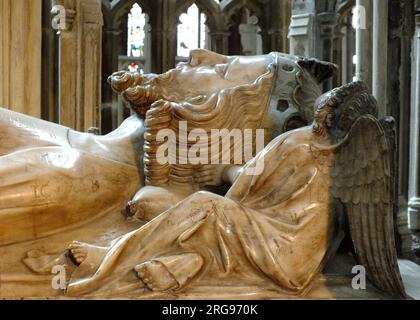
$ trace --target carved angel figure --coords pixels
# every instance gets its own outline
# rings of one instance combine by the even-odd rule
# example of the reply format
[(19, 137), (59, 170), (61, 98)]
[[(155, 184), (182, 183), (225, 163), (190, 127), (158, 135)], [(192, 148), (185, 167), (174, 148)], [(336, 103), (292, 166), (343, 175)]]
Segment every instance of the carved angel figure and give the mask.
[(359, 263), (366, 267), (368, 277), (376, 286), (394, 296), (405, 297), (397, 263), (391, 210), (392, 204), (390, 184), (389, 146), (383, 129), (377, 118), (377, 104), (363, 83), (355, 82), (334, 90), (320, 97), (315, 104), (315, 119), (312, 125), (280, 135), (243, 168), (251, 167), (263, 160), (265, 164), (262, 174), (253, 176), (242, 173), (235, 177), (232, 186), (225, 197), (206, 192), (198, 192), (174, 206), (143, 226), (116, 239), (108, 246), (102, 247), (76, 242), (70, 245), (69, 254), (75, 266), (66, 293), (72, 296), (118, 294), (133, 290), (141, 294), (144, 287), (154, 291), (185, 292), (194, 284), (228, 285), (237, 282), (244, 285), (273, 283), (287, 293), (293, 295), (303, 295), (330, 256), (334, 254), (343, 237), (343, 221), (347, 221), (353, 242), (355, 255)]
[[(94, 136), (0, 108), (0, 246), (44, 237), (83, 225), (108, 213), (114, 214), (123, 208), (141, 186), (148, 184), (149, 188), (142, 188), (130, 209), (134, 215), (142, 205), (153, 215), (158, 214), (197, 190), (201, 188), (188, 165), (175, 168), (170, 172), (165, 168), (158, 168), (153, 165), (151, 140), (154, 132), (160, 125), (176, 126), (179, 119), (185, 119), (195, 127), (205, 129), (222, 127), (239, 129), (260, 127), (267, 129), (267, 139), (285, 130), (293, 117), (300, 113), (305, 121), (311, 121), (313, 101), (320, 95), (319, 82), (332, 75), (334, 65), (277, 53), (254, 57), (229, 57), (202, 50), (191, 51), (190, 61), (162, 75), (143, 75), (121, 72), (114, 74), (110, 79), (111, 86), (126, 99), (137, 113), (125, 121), (117, 130), (106, 136)], [(176, 189), (162, 188), (162, 180), (177, 181)], [(276, 109), (279, 102), (288, 110), (284, 114)]]

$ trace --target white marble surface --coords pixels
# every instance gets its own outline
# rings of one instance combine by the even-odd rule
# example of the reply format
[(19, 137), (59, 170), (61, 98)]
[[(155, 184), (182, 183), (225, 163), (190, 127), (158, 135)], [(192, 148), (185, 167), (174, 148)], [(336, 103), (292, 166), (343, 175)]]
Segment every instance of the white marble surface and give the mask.
[(400, 270), (406, 290), (407, 294), (411, 297), (416, 300), (420, 300), (420, 266), (411, 261), (407, 260), (399, 260), (399, 264)]

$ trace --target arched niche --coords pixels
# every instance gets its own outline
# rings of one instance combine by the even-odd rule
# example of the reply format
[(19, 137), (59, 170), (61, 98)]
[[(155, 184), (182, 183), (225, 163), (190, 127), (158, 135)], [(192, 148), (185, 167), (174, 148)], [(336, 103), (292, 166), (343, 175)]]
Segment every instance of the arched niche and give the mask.
[[(103, 48), (102, 81), (102, 112), (103, 126), (102, 131), (106, 133), (116, 128), (129, 113), (122, 105), (122, 101), (111, 89), (106, 80), (112, 73), (119, 70), (128, 69), (128, 66), (134, 63), (140, 66), (146, 72), (151, 72), (151, 40), (149, 35), (147, 47), (148, 52), (145, 56), (132, 59), (127, 55), (128, 33), (128, 16), (134, 4), (138, 4), (141, 8), (143, 13), (151, 17), (153, 0), (115, 0), (111, 1), (107, 0), (102, 0), (102, 8), (104, 17)], [(150, 32), (150, 27), (145, 32)]]
[[(229, 23), (231, 23), (231, 18), (234, 14), (243, 9), (248, 9), (251, 13), (251, 14), (255, 16), (259, 19), (259, 23), (262, 23), (264, 19), (264, 13), (263, 4), (256, 0), (226, 0), (221, 3), (220, 7), (222, 14), (226, 16), (228, 23), (227, 27), (230, 27)], [(262, 25), (259, 26), (262, 27)]]
[(145, 0), (115, 0), (111, 2), (110, 19), (110, 26), (115, 29), (122, 29), (122, 24), (126, 21), (126, 17), (135, 3), (136, 3), (143, 9), (143, 13), (147, 14), (152, 19), (152, 8), (151, 1)]
[[(234, 55), (244, 55), (261, 54), (264, 46), (262, 42), (261, 32), (265, 29), (265, 19), (263, 6), (258, 0), (226, 0), (220, 4), (222, 13), (225, 17), (225, 24), (224, 28), (229, 31), (230, 35), (229, 42), (229, 54)], [(255, 48), (250, 47), (254, 47), (251, 43), (255, 42)]]
[(352, 9), (356, 4), (356, 0), (342, 0), (337, 2), (335, 10), (339, 15), (338, 21), (337, 23), (337, 27), (340, 28), (343, 26), (344, 22), (343, 20), (349, 15), (351, 14)]
[[(208, 19), (207, 10), (203, 10), (195, 1), (183, 3), (181, 14), (177, 15), (177, 26), (176, 41), (177, 43), (176, 62), (187, 61), (189, 54), (189, 50), (199, 48), (206, 49), (210, 49), (211, 45), (210, 33), (210, 29), (207, 23)], [(186, 6), (191, 3), (187, 8)]]
[[(176, 10), (175, 12), (177, 19), (191, 7), (191, 5), (196, 4), (200, 11), (205, 14), (207, 18), (206, 20), (206, 24), (210, 31), (217, 29), (217, 25), (216, 20), (218, 16), (219, 16), (221, 12), (220, 5), (213, 0), (177, 0), (176, 5)], [(179, 24), (179, 19), (178, 22)]]

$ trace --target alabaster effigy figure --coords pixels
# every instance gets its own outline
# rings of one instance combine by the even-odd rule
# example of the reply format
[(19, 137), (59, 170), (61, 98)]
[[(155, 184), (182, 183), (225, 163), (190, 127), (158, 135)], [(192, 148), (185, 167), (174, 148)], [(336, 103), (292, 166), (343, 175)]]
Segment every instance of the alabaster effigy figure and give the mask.
[[(110, 77), (109, 81), (116, 92), (120, 93), (139, 116), (145, 118), (144, 169), (146, 187), (140, 189), (126, 208), (126, 213), (148, 221), (180, 200), (196, 191), (217, 184), (221, 181), (226, 165), (206, 166), (191, 163), (182, 152), (197, 144), (197, 139), (182, 141), (181, 135), (189, 136), (191, 132), (198, 129), (210, 136), (213, 129), (236, 130), (264, 130), (264, 139), (257, 147), (258, 139), (254, 137), (251, 148), (255, 152), (281, 133), (311, 122), (313, 118), (313, 103), (321, 93), (319, 86), (323, 81), (333, 75), (337, 67), (330, 63), (296, 57), (280, 53), (275, 53), (254, 57), (234, 56), (230, 57), (199, 49), (191, 51), (189, 62), (179, 64), (177, 68), (162, 75), (147, 75), (143, 76), (126, 72), (119, 72)], [(163, 129), (178, 133), (176, 138), (178, 153), (171, 163), (160, 164), (156, 160), (156, 152), (163, 143), (156, 137)], [(221, 163), (225, 155), (221, 149), (216, 155), (208, 155), (208, 163)], [(206, 142), (209, 150), (219, 143), (218, 139)], [(234, 164), (244, 164), (249, 158), (244, 157)], [(232, 155), (227, 155), (228, 165), (233, 164)], [(232, 144), (232, 151), (236, 148), (236, 139)]]
[[(315, 119), (312, 125), (283, 134), (273, 140), (237, 174), (230, 175), (232, 186), (224, 197), (205, 191), (195, 193), (139, 228), (113, 239), (107, 247), (73, 241), (61, 259), (67, 263), (70, 274), (66, 295), (75, 297), (86, 295), (94, 297), (135, 294), (139, 297), (145, 289), (156, 292), (187, 292), (192, 284), (205, 286), (211, 283), (213, 287), (240, 284), (244, 287), (276, 285), (285, 295), (304, 295), (329, 258), (334, 255), (344, 235), (344, 219), (348, 221), (356, 256), (360, 264), (364, 265), (372, 282), (381, 289), (396, 297), (405, 297), (404, 289), (399, 273), (393, 236), (392, 205), (390, 183), (390, 156), (387, 138), (381, 124), (376, 118), (377, 110), (376, 102), (362, 82), (356, 82), (334, 90), (320, 97), (315, 104)], [(247, 169), (263, 164), (263, 171), (258, 174), (247, 174)], [(218, 290), (214, 289), (208, 296), (217, 296)], [(29, 267), (37, 260), (27, 261)]]
[[(189, 61), (162, 75), (142, 75), (125, 72), (115, 73), (109, 80), (113, 88), (128, 101), (137, 114), (126, 120), (117, 130), (106, 136), (97, 136), (80, 132), (4, 109), (0, 109), (0, 222), (0, 245), (41, 238), (93, 220), (104, 214), (121, 210), (134, 195), (140, 190), (127, 207), (126, 213), (148, 220), (194, 192), (203, 189), (206, 184), (213, 184), (206, 179), (193, 177), (197, 171), (207, 171), (209, 180), (219, 180), (223, 170), (187, 164), (161, 166), (153, 160), (157, 148), (155, 137), (157, 131), (164, 128), (175, 128), (181, 120), (188, 121), (189, 130), (199, 128), (206, 130), (221, 128), (252, 129), (265, 128), (265, 143), (284, 131), (311, 121), (313, 103), (320, 94), (319, 83), (332, 75), (335, 65), (278, 53), (254, 57), (229, 57), (203, 50), (193, 50)], [(278, 105), (287, 107), (285, 112), (278, 111)]]
[[(2, 151), (0, 188), (7, 193), (0, 195), (0, 257), (0, 297), (141, 298), (195, 297), (196, 292), (205, 292), (207, 298), (218, 298), (228, 288), (238, 288), (235, 297), (248, 296), (265, 298), (306, 296), (317, 277), (336, 252), (348, 227), (357, 261), (366, 268), (367, 276), (376, 287), (394, 297), (406, 297), (398, 268), (393, 232), (391, 170), (391, 148), (384, 130), (384, 123), (378, 120), (376, 101), (361, 82), (352, 83), (320, 96), (319, 83), (334, 72), (334, 65), (275, 53), (257, 57), (226, 57), (202, 50), (192, 52), (189, 62), (161, 76), (118, 73), (109, 79), (115, 90), (121, 93), (137, 113), (112, 134), (103, 137), (84, 134), (3, 110), (1, 115), (10, 138), (16, 136), (17, 143)], [(158, 130), (176, 129), (184, 119), (188, 123), (187, 132), (197, 127), (206, 131), (216, 128), (265, 129), (265, 148), (244, 164), (220, 165), (196, 165), (175, 163), (164, 165), (156, 159)], [(65, 269), (66, 279), (61, 291), (51, 287), (51, 279), (58, 265)], [(286, 132), (298, 116), (311, 125)], [(218, 194), (202, 190), (230, 185), (226, 194)], [(284, 102), (297, 111), (290, 115), (282, 113)], [(125, 211), (128, 219), (118, 212), (137, 191)], [(263, 168), (256, 173), (252, 168)]]

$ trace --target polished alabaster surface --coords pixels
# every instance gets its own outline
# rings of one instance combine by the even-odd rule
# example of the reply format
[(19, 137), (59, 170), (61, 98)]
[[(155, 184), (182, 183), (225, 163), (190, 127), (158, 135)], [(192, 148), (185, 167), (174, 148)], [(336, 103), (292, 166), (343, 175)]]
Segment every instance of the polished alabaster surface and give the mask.
[[(82, 133), (0, 108), (0, 297), (13, 298), (95, 298), (102, 297), (145, 298), (196, 297), (204, 293), (209, 299), (228, 293), (227, 297), (243, 297), (268, 298), (308, 296), (326, 265), (336, 253), (345, 233), (343, 220), (346, 215), (357, 261), (366, 267), (369, 278), (378, 289), (392, 296), (405, 297), (397, 264), (393, 231), (389, 141), (384, 130), (384, 122), (378, 120), (376, 102), (362, 83), (353, 83), (320, 96), (319, 84), (334, 73), (335, 67), (327, 63), (275, 53), (256, 57), (227, 57), (203, 50), (194, 50), (189, 61), (162, 75), (141, 75), (119, 72), (110, 77), (109, 83), (131, 106), (136, 113), (111, 134), (104, 136)], [(158, 148), (157, 133), (164, 128), (176, 132), (176, 142), (180, 140), (179, 126), (183, 120), (187, 123), (186, 131), (220, 129), (265, 129), (264, 150), (246, 161), (224, 165), (183, 163), (178, 155), (174, 163), (160, 163), (156, 157)], [(288, 131), (305, 123), (310, 124), (296, 130)], [(257, 172), (249, 169), (263, 168)]]

